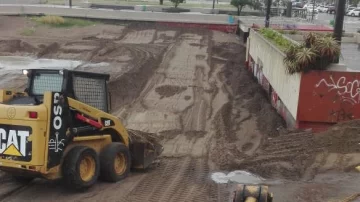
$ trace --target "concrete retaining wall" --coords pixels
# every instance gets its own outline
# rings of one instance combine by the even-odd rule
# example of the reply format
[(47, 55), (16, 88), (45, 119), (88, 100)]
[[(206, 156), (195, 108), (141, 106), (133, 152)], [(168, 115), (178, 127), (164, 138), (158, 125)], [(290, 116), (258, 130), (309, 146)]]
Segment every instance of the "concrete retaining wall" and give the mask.
[(254, 62), (258, 65), (262, 73), (266, 78), (283, 103), (289, 111), (294, 119), (296, 120), (297, 114), (297, 109), (299, 97), (301, 74), (290, 75), (286, 73), (286, 69), (283, 60), (285, 56), (277, 47), (265, 39), (259, 34), (253, 30), (251, 30), (248, 40), (250, 40), (249, 45), (249, 55), (253, 58)]
[[(139, 11), (147, 11), (158, 12), (162, 12), (165, 7), (158, 6), (146, 5), (136, 5), (134, 9), (134, 10)], [(219, 9), (203, 8), (185, 8), (190, 10), (190, 12), (196, 12), (204, 14), (213, 14), (211, 13), (217, 14), (219, 13)]]
[(233, 17), (226, 15), (212, 15), (204, 14), (182, 13), (171, 13), (149, 12), (137, 11), (115, 10), (97, 9), (83, 8), (75, 7), (71, 8), (63, 6), (39, 5), (2, 5), (0, 8), (0, 15), (37, 15), (41, 14), (52, 15), (57, 15), (67, 17), (81, 17), (85, 18), (106, 19), (141, 21), (166, 22), (198, 23), (207, 24), (237, 24)]
[(294, 127), (304, 129), (310, 128), (314, 131), (323, 131), (333, 124), (349, 120), (360, 118), (360, 93), (355, 92), (359, 92), (360, 72), (349, 71), (346, 65), (342, 64), (333, 64), (325, 71), (312, 71), (305, 73), (298, 73), (291, 75), (286, 73), (283, 61), (285, 54), (281, 51), (273, 44), (267, 40), (260, 34), (251, 29), (247, 44), (247, 49), (246, 66), (249, 70), (263, 87), (271, 99), (271, 103), (277, 111), (284, 119), (289, 127)]
[(355, 36), (353, 37), (355, 37), (358, 44), (360, 44), (360, 33), (355, 33)]

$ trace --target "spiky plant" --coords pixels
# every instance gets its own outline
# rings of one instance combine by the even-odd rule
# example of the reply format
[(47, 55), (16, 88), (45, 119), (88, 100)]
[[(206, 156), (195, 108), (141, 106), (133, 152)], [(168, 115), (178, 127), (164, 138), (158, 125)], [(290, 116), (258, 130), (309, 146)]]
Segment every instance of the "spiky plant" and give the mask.
[(284, 65), (285, 63), (286, 70), (289, 74), (293, 74), (300, 71), (299, 65), (296, 60), (296, 54), (300, 48), (302, 47), (294, 44), (291, 44), (285, 51), (286, 57), (285, 55), (284, 61)]
[(315, 43), (318, 37), (318, 35), (312, 32), (310, 32), (304, 36), (304, 41), (307, 48), (308, 48), (312, 47)]
[(312, 48), (307, 48), (305, 47), (298, 50), (295, 56), (295, 60), (298, 64), (301, 69), (302, 70), (309, 67), (309, 66), (313, 65), (316, 60), (317, 55), (316, 54), (315, 50)]
[(317, 39), (314, 45), (314, 47), (317, 51), (318, 52), (320, 57), (324, 58), (324, 57), (330, 60), (329, 62), (333, 62), (337, 57), (339, 57), (341, 50), (339, 43), (332, 37), (326, 36), (328, 37), (322, 37)]
[(296, 45), (293, 45), (293, 44), (289, 46), (285, 51), (285, 55), (286, 55), (284, 59), (284, 62), (294, 61), (296, 56), (297, 50), (300, 48)]
[(285, 51), (287, 57), (295, 57), (296, 52), (301, 48), (299, 45), (294, 44), (290, 44), (286, 50)]
[(301, 71), (301, 68), (295, 60), (284, 60), (284, 63), (286, 68), (286, 72), (290, 74), (293, 74)]

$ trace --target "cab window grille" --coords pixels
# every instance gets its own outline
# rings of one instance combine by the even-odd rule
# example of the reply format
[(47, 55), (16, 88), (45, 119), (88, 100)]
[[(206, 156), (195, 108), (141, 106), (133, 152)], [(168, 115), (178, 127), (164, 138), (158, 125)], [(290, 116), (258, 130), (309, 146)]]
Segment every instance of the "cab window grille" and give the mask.
[(32, 94), (37, 95), (42, 95), (47, 91), (57, 92), (61, 92), (63, 80), (63, 76), (59, 74), (49, 74), (44, 73), (37, 75), (34, 77), (32, 89)]
[(106, 89), (105, 80), (101, 79), (88, 78), (79, 76), (74, 76), (73, 79), (73, 83), (75, 98), (79, 101), (87, 104), (98, 109), (106, 112), (107, 111), (106, 106), (107, 108)]

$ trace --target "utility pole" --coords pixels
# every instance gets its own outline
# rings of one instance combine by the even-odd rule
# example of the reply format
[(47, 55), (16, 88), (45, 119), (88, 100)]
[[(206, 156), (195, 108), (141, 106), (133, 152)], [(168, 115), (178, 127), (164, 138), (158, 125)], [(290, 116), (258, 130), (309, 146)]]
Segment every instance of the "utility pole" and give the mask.
[(69, 0), (69, 6), (71, 9), (72, 5), (72, 0)]
[(213, 0), (213, 6), (212, 7), (214, 13), (215, 4), (215, 0)]
[(314, 19), (314, 13), (316, 0), (313, 0), (313, 4), (312, 15), (312, 23)]
[(265, 23), (265, 27), (268, 28), (270, 24), (270, 15), (272, 0), (267, 0), (266, 16)]
[[(333, 36), (335, 39), (336, 40), (338, 41), (339, 45), (341, 45), (341, 41), (343, 30), (343, 26), (345, 11), (345, 6), (346, 0), (338, 0), (337, 7), (336, 6), (335, 22)], [(338, 57), (336, 61), (337, 63), (339, 62), (339, 58)]]

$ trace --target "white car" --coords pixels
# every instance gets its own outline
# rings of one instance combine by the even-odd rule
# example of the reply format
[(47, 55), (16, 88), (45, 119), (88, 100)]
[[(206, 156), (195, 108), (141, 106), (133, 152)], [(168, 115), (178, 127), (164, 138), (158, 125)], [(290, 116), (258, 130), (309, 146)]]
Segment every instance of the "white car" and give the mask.
[(319, 6), (318, 5), (317, 10), (322, 13), (326, 13), (327, 11), (329, 9), (324, 6)]
[(319, 12), (317, 8), (309, 7), (307, 7), (307, 13), (312, 14), (314, 10), (314, 14), (317, 14)]
[[(311, 8), (313, 7), (313, 4), (306, 4), (302, 7), (304, 8), (308, 8), (306, 9)], [(315, 5), (315, 7), (316, 7), (316, 6)]]
[(353, 16), (351, 17), (359, 16), (360, 18), (360, 8), (356, 8), (352, 10), (351, 10), (346, 14), (349, 16)]

